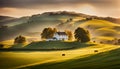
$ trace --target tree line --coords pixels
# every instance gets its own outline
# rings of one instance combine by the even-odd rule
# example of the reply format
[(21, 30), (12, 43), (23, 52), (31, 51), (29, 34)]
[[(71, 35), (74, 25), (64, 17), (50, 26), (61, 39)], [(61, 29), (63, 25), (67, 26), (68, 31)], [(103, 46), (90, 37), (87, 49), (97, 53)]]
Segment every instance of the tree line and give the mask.
[[(78, 27), (74, 32), (74, 36), (76, 40), (77, 41), (82, 42), (86, 42), (90, 41), (90, 35), (89, 31), (84, 29), (85, 28)], [(53, 28), (44, 28), (41, 34), (42, 39), (48, 39), (53, 37), (53, 36), (57, 31), (57, 29), (55, 28), (51, 29)], [(73, 35), (71, 31), (69, 30), (65, 30), (65, 32), (68, 36), (68, 40), (72, 40), (73, 39)]]
[[(81, 42), (86, 42), (90, 41), (90, 35), (89, 31), (84, 29), (85, 28), (78, 27), (74, 32), (74, 36), (76, 40), (76, 41)], [(48, 39), (53, 37), (56, 32), (58, 32), (56, 28), (52, 28), (48, 27), (50, 28), (44, 28), (41, 34), (41, 38), (44, 39)], [(14, 40), (14, 44), (21, 43), (25, 43), (26, 42), (26, 38), (25, 37), (20, 35), (21, 36), (16, 37)], [(73, 39), (73, 35), (72, 31), (68, 30), (65, 30), (65, 32), (68, 36), (68, 40), (72, 40)]]

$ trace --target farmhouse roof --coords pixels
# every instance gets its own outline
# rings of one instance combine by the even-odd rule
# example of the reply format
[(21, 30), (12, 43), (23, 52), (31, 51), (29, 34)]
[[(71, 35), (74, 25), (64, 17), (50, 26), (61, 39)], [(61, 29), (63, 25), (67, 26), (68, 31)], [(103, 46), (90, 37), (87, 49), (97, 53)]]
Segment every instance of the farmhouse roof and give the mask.
[(59, 35), (68, 35), (64, 32), (55, 32)]

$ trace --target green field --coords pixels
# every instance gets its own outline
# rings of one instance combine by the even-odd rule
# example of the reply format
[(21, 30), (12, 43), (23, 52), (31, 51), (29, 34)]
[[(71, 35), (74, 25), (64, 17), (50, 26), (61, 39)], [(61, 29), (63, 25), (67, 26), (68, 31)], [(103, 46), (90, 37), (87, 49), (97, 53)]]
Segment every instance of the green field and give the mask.
[(81, 48), (91, 46), (93, 46), (97, 44), (87, 43), (74, 42), (70, 42), (66, 41), (67, 42), (61, 41), (40, 41), (38, 42), (34, 42), (29, 44), (22, 48), (27, 49), (38, 49), (51, 50), (63, 50), (72, 49)]
[[(99, 67), (103, 68), (106, 61), (106, 66), (108, 62), (108, 67), (110, 64), (111, 66), (113, 61), (113, 64), (118, 63), (119, 63), (118, 60), (120, 60), (119, 57), (119, 46), (112, 45), (96, 44), (90, 43), (86, 43), (72, 42), (71, 43), (65, 42), (46, 42), (46, 44), (43, 42), (38, 42), (36, 43), (30, 44), (29, 47), (32, 48), (32, 46), (37, 46), (34, 48), (38, 48), (38, 46), (42, 46), (43, 44), (47, 49), (47, 47), (50, 48), (51, 46), (51, 49), (53, 45), (57, 47), (58, 48), (65, 48), (71, 46), (77, 46), (77, 48), (76, 49), (66, 50), (49, 51), (45, 50), (47, 51), (14, 51), (4, 52), (0, 52), (0, 68), (3, 69), (14, 69), (18, 68), (25, 69), (57, 69), (69, 69), (84, 68), (91, 67), (91, 69), (93, 69), (95, 67)], [(98, 50), (98, 52), (94, 52), (94, 50)], [(65, 56), (62, 56), (62, 54), (65, 54)], [(63, 45), (67, 47), (62, 47)], [(115, 52), (113, 51), (110, 50), (115, 50)], [(49, 45), (50, 44), (52, 45)], [(112, 52), (109, 52), (110, 51)], [(97, 65), (99, 66), (96, 66)]]
[(32, 69), (40, 69), (38, 68), (43, 69), (119, 69), (120, 68), (119, 64), (120, 66), (120, 47), (119, 49), (111, 50), (113, 51), (109, 51), (102, 53), (104, 52), (97, 54), (88, 56), (84, 58), (81, 58), (81, 55), (80, 57), (76, 57), (73, 59), (68, 60), (61, 62), (52, 62), (39, 65), (41, 64), (38, 65), (32, 66), (31, 66), (23, 68), (20, 69), (27, 69), (25, 68)]

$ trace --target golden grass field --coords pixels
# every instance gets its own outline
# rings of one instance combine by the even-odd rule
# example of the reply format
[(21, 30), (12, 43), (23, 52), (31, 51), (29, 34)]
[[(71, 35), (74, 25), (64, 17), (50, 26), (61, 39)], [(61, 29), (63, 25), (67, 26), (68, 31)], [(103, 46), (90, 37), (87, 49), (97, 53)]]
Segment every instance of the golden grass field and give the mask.
[[(120, 48), (119, 46), (109, 45), (99, 44), (95, 44), (97, 45), (85, 47), (71, 50), (54, 51), (16, 51), (4, 52), (0, 52), (0, 67), (3, 69), (9, 69), (20, 68), (27, 67), (31, 66), (38, 65), (51, 62), (55, 63), (58, 62), (62, 62), (67, 60), (71, 60), (69, 59), (73, 60), (75, 59), (89, 57), (89, 56), (101, 53), (112, 50), (119, 48)], [(94, 50), (98, 50), (98, 52), (94, 52)], [(62, 56), (62, 54), (65, 54), (65, 56)]]

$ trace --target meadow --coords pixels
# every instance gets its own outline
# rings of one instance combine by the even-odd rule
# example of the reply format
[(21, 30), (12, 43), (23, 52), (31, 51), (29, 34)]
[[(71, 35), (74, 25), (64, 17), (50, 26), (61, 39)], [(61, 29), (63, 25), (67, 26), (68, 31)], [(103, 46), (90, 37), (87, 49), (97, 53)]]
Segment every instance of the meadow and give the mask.
[[(0, 68), (5, 69), (16, 69), (18, 68), (25, 69), (23, 68), (28, 69), (52, 69), (56, 68), (60, 69), (58, 68), (67, 69), (74, 68), (74, 69), (78, 68), (82, 66), (83, 68), (87, 66), (88, 68), (90, 64), (92, 65), (96, 65), (96, 63), (101, 63), (104, 67), (104, 62), (102, 62), (102, 60), (104, 61), (105, 60), (106, 62), (106, 59), (110, 60), (112, 62), (113, 60), (117, 60), (119, 56), (116, 53), (116, 51), (112, 53), (113, 52), (109, 52), (109, 51), (118, 49), (117, 53), (118, 53), (119, 53), (119, 49), (120, 47), (118, 46), (113, 45), (97, 44), (88, 43), (82, 44), (78, 42), (78, 44), (76, 41), (77, 46), (79, 46), (78, 48), (69, 50), (65, 50), (49, 51), (18, 51), (0, 52)], [(74, 43), (72, 43), (68, 45), (74, 46)], [(60, 42), (58, 43), (57, 41), (58, 46), (60, 46)], [(61, 46), (65, 44), (64, 43), (62, 44), (61, 42)], [(99, 52), (95, 52), (96, 49)], [(62, 54), (65, 54), (63, 57)], [(47, 42), (46, 46), (48, 44)], [(101, 54), (103, 55), (98, 55)], [(35, 46), (34, 44), (33, 46)], [(109, 56), (110, 54), (110, 58)], [(117, 58), (116, 56), (117, 56), (118, 56)], [(51, 46), (52, 48), (52, 45)], [(94, 56), (95, 55), (97, 56)]]

